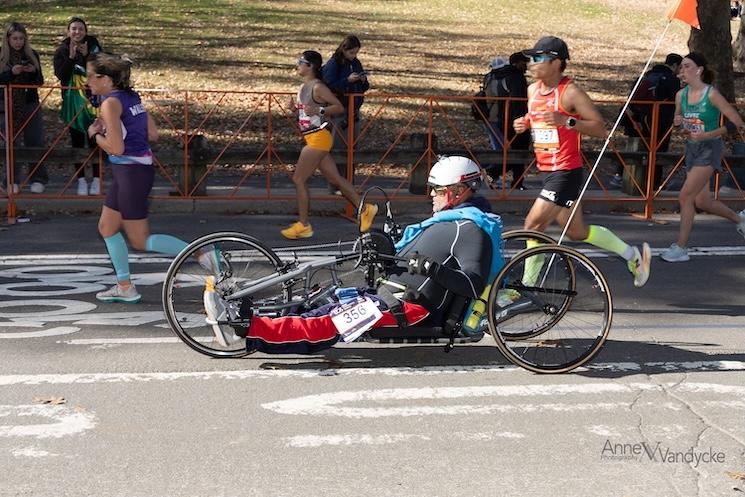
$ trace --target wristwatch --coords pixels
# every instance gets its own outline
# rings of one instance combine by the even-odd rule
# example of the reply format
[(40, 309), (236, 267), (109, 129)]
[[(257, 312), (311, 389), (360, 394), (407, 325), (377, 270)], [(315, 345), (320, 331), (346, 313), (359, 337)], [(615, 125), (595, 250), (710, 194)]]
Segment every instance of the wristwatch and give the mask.
[(565, 122), (565, 127), (569, 129), (574, 129), (577, 124), (577, 119), (573, 117), (568, 117), (566, 123)]
[(324, 116), (326, 111), (325, 107), (320, 107), (319, 111), (319, 115), (322, 116)]

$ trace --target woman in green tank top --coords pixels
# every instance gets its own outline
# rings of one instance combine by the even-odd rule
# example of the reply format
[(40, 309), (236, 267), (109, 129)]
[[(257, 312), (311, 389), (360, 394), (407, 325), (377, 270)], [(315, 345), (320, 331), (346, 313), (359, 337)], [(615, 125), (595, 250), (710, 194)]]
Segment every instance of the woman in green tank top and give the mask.
[(680, 80), (687, 85), (677, 93), (674, 125), (681, 128), (686, 138), (685, 161), (686, 179), (678, 197), (681, 217), (678, 240), (660, 255), (665, 262), (683, 262), (689, 260), (687, 245), (697, 208), (703, 211), (720, 216), (731, 221), (737, 225), (737, 231), (745, 238), (745, 211), (737, 213), (720, 201), (714, 199), (709, 189), (710, 179), (715, 170), (722, 171), (721, 163), (724, 150), (724, 143), (721, 137), (727, 134), (727, 126), (720, 126), (720, 117), (722, 113), (736, 126), (742, 136), (745, 132), (745, 124), (735, 108), (711, 85), (714, 76), (707, 67), (705, 58), (698, 53), (692, 52), (683, 59), (680, 68)]

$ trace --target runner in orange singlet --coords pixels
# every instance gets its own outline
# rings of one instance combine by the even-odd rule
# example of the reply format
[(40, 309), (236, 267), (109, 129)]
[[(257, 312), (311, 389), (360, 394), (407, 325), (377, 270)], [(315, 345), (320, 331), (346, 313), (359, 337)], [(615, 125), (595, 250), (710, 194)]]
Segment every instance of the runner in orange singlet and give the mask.
[[(525, 229), (543, 231), (556, 220), (563, 228), (569, 219), (571, 208), (579, 196), (583, 183), (582, 160), (580, 152), (580, 134), (604, 138), (607, 134), (604, 120), (588, 95), (564, 74), (569, 54), (567, 44), (562, 40), (551, 35), (540, 39), (532, 49), (523, 52), (531, 58), (529, 69), (536, 81), (528, 89), (528, 114), (515, 120), (512, 125), (517, 133), (531, 131), (538, 169), (544, 174), (541, 192), (527, 215), (524, 225)], [(571, 239), (582, 241), (617, 254), (626, 260), (636, 287), (644, 286), (649, 276), (651, 252), (648, 244), (644, 243), (641, 250), (626, 243), (605, 227), (585, 224), (581, 209), (577, 208), (566, 235)], [(538, 241), (530, 241), (528, 247), (538, 245)], [(541, 260), (535, 260), (535, 264), (542, 264)]]

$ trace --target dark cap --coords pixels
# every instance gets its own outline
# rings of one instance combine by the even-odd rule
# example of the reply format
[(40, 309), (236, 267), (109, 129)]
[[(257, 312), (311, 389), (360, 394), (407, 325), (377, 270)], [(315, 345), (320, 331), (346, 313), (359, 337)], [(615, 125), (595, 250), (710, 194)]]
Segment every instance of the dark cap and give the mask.
[(538, 41), (532, 49), (524, 50), (523, 53), (528, 56), (545, 54), (552, 55), (561, 60), (570, 60), (568, 48), (565, 42), (559, 38), (552, 36), (546, 36), (538, 40)]

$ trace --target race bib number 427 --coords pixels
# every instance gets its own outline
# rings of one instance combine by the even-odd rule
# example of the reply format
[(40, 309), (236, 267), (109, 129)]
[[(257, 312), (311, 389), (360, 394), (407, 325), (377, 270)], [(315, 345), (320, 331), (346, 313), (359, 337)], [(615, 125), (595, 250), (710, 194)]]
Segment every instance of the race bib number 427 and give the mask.
[(350, 342), (356, 339), (363, 333), (368, 330), (382, 317), (382, 313), (375, 303), (370, 299), (366, 297), (358, 297), (358, 298), (342, 305), (332, 310), (330, 316), (334, 325), (344, 342)]

